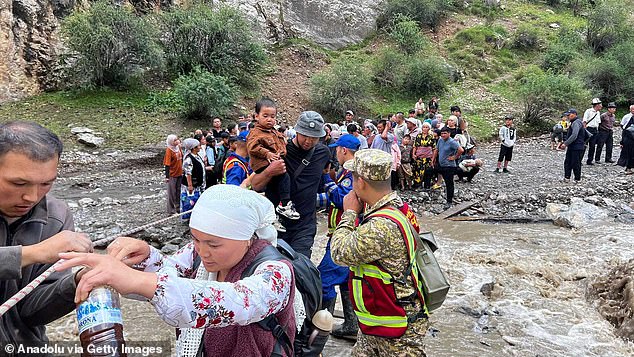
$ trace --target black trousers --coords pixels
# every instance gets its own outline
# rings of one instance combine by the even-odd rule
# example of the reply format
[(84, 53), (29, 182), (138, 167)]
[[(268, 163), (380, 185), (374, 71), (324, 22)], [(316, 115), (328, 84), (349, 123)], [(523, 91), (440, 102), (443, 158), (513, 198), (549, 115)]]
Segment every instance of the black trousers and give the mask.
[(310, 221), (292, 228), (287, 228), (287, 232), (281, 233), (278, 234), (278, 238), (287, 242), (295, 251), (304, 255), (309, 258), (311, 257), (313, 244), (317, 229), (315, 221)]
[(423, 181), (423, 188), (426, 189), (430, 189), (433, 179), (437, 176), (437, 172), (435, 168), (429, 167), (424, 170), (422, 181)]
[(447, 203), (452, 203), (454, 195), (454, 176), (456, 169), (455, 167), (438, 167), (438, 171), (442, 176), (444, 180), (446, 187), (446, 197)]
[[(291, 183), (289, 173), (285, 173), (280, 175), (272, 177), (268, 184), (265, 192), (265, 196), (276, 206), (281, 202), (285, 206), (290, 200), (290, 193)], [(264, 168), (258, 172), (258, 173), (264, 171)]]
[(605, 145), (606, 150), (605, 159), (606, 162), (612, 160), (613, 144), (613, 130), (599, 130), (598, 135), (599, 136), (595, 156), (595, 161), (599, 163), (603, 147)]
[(457, 175), (459, 179), (461, 179), (465, 178), (470, 182), (475, 175), (480, 171), (480, 168), (478, 167), (473, 167), (471, 171), (467, 172), (462, 171), (461, 169), (457, 169), (456, 172)]
[[(592, 136), (589, 140), (588, 144), (589, 146), (588, 154), (587, 159), (587, 164), (592, 163), (594, 157), (597, 144), (599, 140), (598, 129), (596, 128), (586, 128), (586, 129)], [(600, 151), (599, 154), (600, 156)]]
[(564, 177), (569, 180), (571, 176), (571, 172), (574, 173), (574, 180), (578, 182), (581, 178), (581, 165), (584, 154), (584, 150), (575, 150), (567, 149), (564, 164)]

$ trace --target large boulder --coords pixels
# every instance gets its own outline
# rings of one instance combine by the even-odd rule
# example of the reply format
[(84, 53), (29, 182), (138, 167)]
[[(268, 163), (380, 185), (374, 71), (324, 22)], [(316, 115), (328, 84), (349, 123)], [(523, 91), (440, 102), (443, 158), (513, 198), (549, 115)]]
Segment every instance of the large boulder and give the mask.
[(298, 37), (307, 39), (328, 48), (336, 49), (359, 42), (375, 29), (377, 16), (379, 12), (382, 1), (378, 0), (361, 0), (355, 1), (343, 0), (226, 0), (225, 3), (239, 8), (252, 22), (257, 32), (267, 39), (276, 42), (291, 37)]
[(592, 204), (585, 202), (582, 198), (571, 198), (571, 204), (569, 205), (550, 203), (546, 205), (546, 212), (548, 217), (552, 219), (554, 224), (558, 226), (570, 228), (580, 228), (588, 225), (594, 222), (605, 220), (608, 216), (605, 210)]

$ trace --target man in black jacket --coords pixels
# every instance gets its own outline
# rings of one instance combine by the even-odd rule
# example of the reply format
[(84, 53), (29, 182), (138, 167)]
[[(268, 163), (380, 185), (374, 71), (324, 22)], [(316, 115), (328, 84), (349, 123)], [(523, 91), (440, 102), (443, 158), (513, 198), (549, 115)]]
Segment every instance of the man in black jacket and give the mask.
[[(5, 302), (56, 262), (61, 251), (92, 252), (92, 243), (85, 235), (73, 232), (74, 226), (71, 212), (65, 203), (47, 195), (57, 177), (57, 168), (63, 145), (55, 134), (37, 124), (29, 122), (11, 122), (0, 125), (0, 214), (0, 298), (0, 304)], [(40, 344), (47, 341), (44, 325), (65, 315), (75, 308), (74, 299), (77, 278), (70, 272), (53, 274), (29, 294), (16, 306), (7, 311), (0, 319), (0, 344), (11, 344), (17, 348), (17, 343)]]

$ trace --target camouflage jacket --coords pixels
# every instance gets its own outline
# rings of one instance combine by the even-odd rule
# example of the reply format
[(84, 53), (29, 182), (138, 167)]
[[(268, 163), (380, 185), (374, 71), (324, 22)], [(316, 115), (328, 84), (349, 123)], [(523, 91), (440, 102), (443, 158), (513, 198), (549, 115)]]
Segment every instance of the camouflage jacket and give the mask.
[[(331, 254), (334, 262), (343, 266), (355, 266), (369, 263), (378, 262), (381, 267), (393, 275), (395, 279), (401, 279), (404, 271), (408, 264), (408, 258), (404, 239), (397, 225), (391, 220), (380, 217), (371, 218), (355, 228), (356, 212), (347, 209), (343, 214), (341, 220), (333, 234), (331, 242)], [(366, 216), (386, 206), (399, 207), (404, 204), (396, 192), (392, 192), (381, 199), (374, 205), (365, 211)], [(415, 291), (410, 277), (406, 278), (407, 285), (395, 284), (395, 291), (398, 298), (402, 298), (410, 295)], [(413, 309), (405, 307), (408, 312), (418, 311), (420, 305)]]

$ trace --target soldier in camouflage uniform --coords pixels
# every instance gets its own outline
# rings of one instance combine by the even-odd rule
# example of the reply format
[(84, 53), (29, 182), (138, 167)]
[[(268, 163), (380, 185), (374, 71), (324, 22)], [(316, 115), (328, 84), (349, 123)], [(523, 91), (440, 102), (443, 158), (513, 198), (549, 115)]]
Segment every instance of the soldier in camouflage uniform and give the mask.
[[(370, 149), (357, 151), (354, 159), (345, 163), (344, 167), (354, 173), (353, 190), (344, 199), (343, 207), (345, 211), (332, 237), (331, 252), (334, 263), (352, 267), (373, 264), (381, 267), (396, 280), (401, 280), (402, 284), (393, 283), (396, 298), (405, 300), (415, 294), (416, 290), (409, 276), (404, 278), (404, 272), (409, 263), (408, 254), (403, 235), (396, 223), (389, 219), (381, 217), (372, 217), (355, 228), (355, 221), (362, 212), (366, 217), (374, 212), (387, 207), (399, 207), (404, 204), (397, 193), (392, 191), (390, 181), (392, 156), (379, 150)], [(420, 317), (408, 323), (404, 334), (396, 339), (364, 334), (361, 330), (351, 356), (425, 356), (424, 347), (424, 338), (427, 328), (427, 318), (420, 315), (420, 311), (426, 311), (420, 300), (416, 299), (401, 304), (408, 316)], [(363, 212), (364, 205), (368, 208)]]

